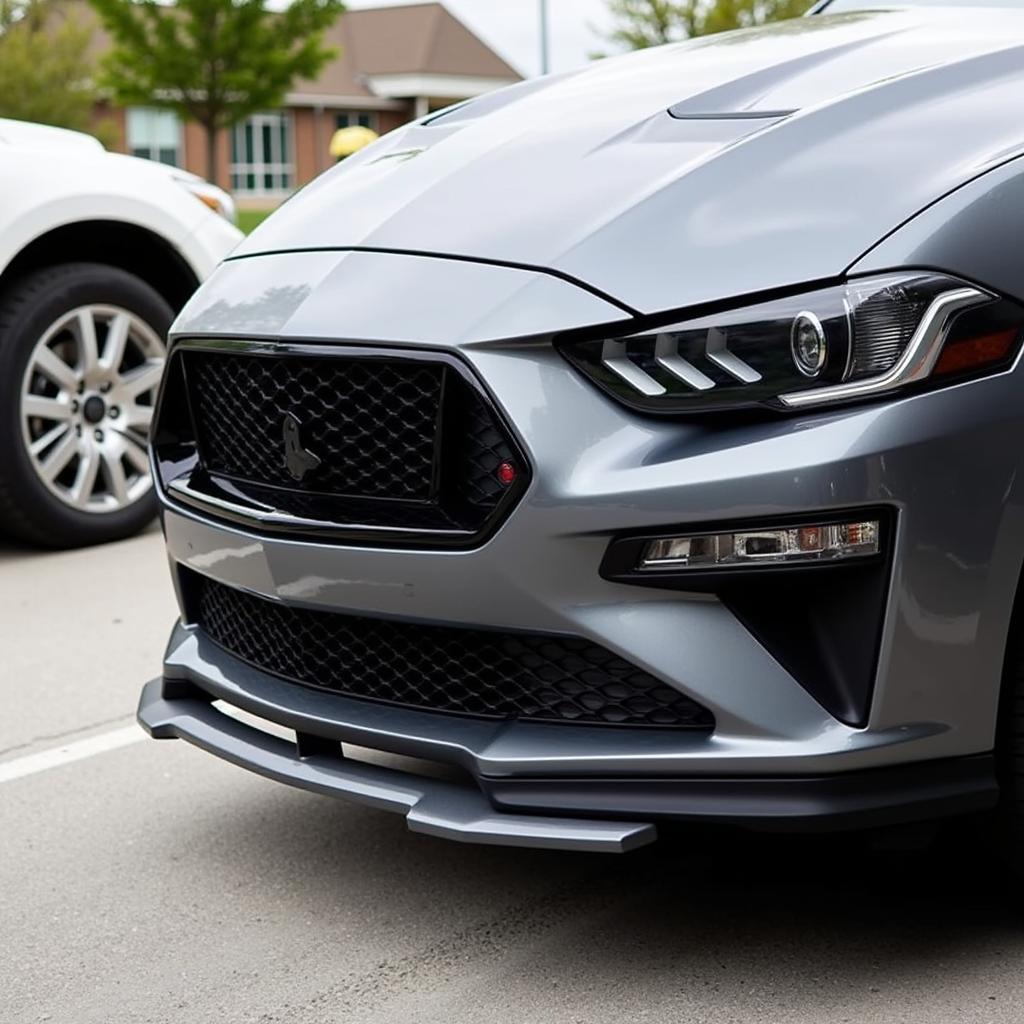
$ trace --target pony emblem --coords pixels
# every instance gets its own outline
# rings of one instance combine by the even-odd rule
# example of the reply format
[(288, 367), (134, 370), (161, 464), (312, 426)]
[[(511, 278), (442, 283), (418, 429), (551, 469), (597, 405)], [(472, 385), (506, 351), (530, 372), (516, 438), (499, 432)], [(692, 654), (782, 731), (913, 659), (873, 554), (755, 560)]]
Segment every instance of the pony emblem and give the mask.
[(304, 447), (300, 438), (301, 423), (293, 414), (287, 413), (284, 418), (283, 433), (285, 448), (285, 464), (289, 473), (297, 482), (301, 482), (307, 474), (321, 465), (321, 458)]

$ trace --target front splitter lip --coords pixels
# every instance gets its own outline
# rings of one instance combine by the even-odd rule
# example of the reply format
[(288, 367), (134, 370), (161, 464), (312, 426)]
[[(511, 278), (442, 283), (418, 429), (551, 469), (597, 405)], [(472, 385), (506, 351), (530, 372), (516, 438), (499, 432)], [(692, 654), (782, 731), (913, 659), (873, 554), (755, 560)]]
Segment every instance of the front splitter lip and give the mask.
[(581, 815), (598, 813), (617, 819), (721, 824), (763, 831), (819, 832), (862, 829), (929, 820), (990, 810), (996, 806), (999, 796), (993, 755), (986, 754), (822, 776), (756, 777), (707, 777), (628, 779), (480, 779), (480, 784), (494, 806), (505, 813), (542, 813), (555, 808), (560, 814)]
[(156, 679), (144, 686), (138, 711), (139, 724), (154, 738), (180, 738), (240, 767), (295, 787), (403, 814), (410, 830), (451, 840), (484, 844), (619, 853), (653, 842), (658, 833), (651, 823), (581, 819), (550, 815), (510, 814), (495, 810), (486, 797), (475, 788), (352, 760), (342, 755), (340, 743), (333, 752), (320, 745), (316, 753), (303, 755), (296, 743), (264, 732), (227, 715), (208, 701), (193, 696), (165, 694), (165, 680)]
[(824, 777), (767, 778), (521, 779), (475, 777), (476, 785), (451, 782), (346, 758), (340, 742), (298, 733), (295, 741), (268, 733), (227, 714), (206, 695), (176, 680), (156, 679), (144, 686), (138, 710), (138, 722), (155, 739), (181, 738), (221, 758), (260, 775), (298, 788), (402, 814), (410, 830), (460, 842), (582, 851), (623, 853), (655, 841), (658, 821), (725, 824), (776, 830), (813, 831), (860, 828), (931, 819), (991, 809), (999, 799), (991, 754)]

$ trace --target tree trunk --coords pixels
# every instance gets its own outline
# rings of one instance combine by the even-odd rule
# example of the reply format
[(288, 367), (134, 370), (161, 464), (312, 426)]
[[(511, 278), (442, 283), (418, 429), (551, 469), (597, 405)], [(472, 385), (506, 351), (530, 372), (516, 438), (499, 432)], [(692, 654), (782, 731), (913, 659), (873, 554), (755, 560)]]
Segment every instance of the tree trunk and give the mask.
[(207, 157), (206, 164), (206, 174), (207, 180), (214, 184), (219, 184), (218, 178), (219, 168), (219, 155), (217, 146), (218, 140), (218, 132), (215, 124), (205, 124)]

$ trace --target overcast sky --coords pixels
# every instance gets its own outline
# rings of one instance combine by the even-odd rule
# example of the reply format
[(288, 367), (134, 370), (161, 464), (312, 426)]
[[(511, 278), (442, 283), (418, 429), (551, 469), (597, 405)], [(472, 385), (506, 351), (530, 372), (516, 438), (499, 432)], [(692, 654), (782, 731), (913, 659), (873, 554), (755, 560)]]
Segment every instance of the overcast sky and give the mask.
[[(537, 73), (539, 65), (539, 0), (443, 0), (447, 7), (512, 64), (528, 75)], [(599, 31), (608, 24), (605, 0), (548, 0), (551, 46), (551, 71), (559, 71), (575, 67), (587, 61), (588, 53), (603, 46)], [(347, 7), (392, 6), (396, 0), (347, 0)]]

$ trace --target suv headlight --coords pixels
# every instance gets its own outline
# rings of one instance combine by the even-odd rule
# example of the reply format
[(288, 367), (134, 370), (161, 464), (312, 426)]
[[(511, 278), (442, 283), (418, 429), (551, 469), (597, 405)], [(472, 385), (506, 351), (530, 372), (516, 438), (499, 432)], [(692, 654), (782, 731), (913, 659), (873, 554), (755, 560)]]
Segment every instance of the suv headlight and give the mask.
[(943, 382), (1006, 368), (1016, 355), (1024, 326), (1024, 308), (948, 276), (916, 271), (852, 279), (843, 284), (704, 315), (627, 336), (565, 342), (559, 348), (573, 364), (613, 396), (632, 407), (656, 413), (682, 413), (764, 406), (785, 410), (870, 397), (941, 378)]
[(217, 186), (197, 176), (189, 174), (175, 174), (174, 178), (175, 182), (188, 191), (210, 209), (232, 224), (237, 224), (237, 213), (234, 201), (230, 194)]

